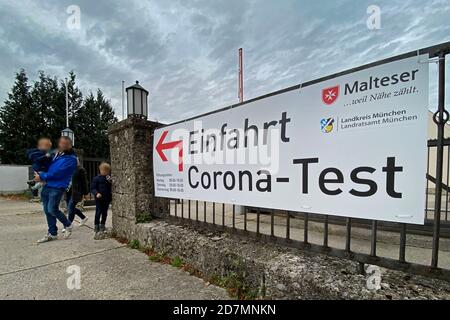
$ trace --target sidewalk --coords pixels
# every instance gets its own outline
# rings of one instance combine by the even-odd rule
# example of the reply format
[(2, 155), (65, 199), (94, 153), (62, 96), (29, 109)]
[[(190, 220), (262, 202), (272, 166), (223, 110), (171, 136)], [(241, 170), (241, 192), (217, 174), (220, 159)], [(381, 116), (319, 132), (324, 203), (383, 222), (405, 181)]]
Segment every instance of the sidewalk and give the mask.
[[(93, 209), (86, 210), (89, 220), (86, 226), (80, 227), (75, 224), (74, 232), (71, 238), (38, 245), (35, 242), (46, 233), (46, 223), (40, 204), (0, 199), (0, 299), (165, 299), (229, 299), (224, 289), (209, 285), (202, 280), (168, 265), (150, 262), (145, 254), (127, 247), (113, 239), (93, 241)], [(66, 268), (73, 265), (79, 266), (81, 270), (81, 290), (68, 290), (66, 283), (70, 274), (66, 273)]]

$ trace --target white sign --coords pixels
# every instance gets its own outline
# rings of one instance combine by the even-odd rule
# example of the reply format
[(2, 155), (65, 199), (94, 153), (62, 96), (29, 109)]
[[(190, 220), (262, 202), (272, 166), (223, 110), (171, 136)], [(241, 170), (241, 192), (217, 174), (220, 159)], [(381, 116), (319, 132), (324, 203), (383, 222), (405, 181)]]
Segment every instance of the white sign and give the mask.
[[(153, 159), (156, 196), (163, 197), (206, 201), (352, 217), (419, 224), (424, 224), (427, 147), (427, 125), (429, 77), (428, 64), (419, 64), (417, 56), (383, 64), (295, 89), (261, 98), (235, 108), (226, 109), (188, 121), (164, 127), (155, 131)], [(420, 59), (428, 59), (424, 54)]]

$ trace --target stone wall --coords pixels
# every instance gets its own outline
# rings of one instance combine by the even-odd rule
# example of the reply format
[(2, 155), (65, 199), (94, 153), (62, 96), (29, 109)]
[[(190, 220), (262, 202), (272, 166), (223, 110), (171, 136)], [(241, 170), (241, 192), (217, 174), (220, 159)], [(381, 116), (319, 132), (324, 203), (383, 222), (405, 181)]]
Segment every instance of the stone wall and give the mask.
[(163, 217), (163, 213), (168, 211), (163, 207), (167, 205), (167, 201), (161, 200), (157, 203), (153, 202), (154, 187), (153, 176), (152, 156), (153, 142), (153, 131), (162, 124), (137, 118), (129, 118), (125, 120), (112, 125), (109, 130), (109, 134), (113, 183), (112, 219), (113, 227), (119, 234), (125, 236), (129, 227), (140, 221), (144, 221), (149, 220), (151, 216), (156, 216)]
[(128, 239), (139, 241), (142, 246), (171, 257), (178, 257), (201, 272), (203, 278), (207, 280), (213, 277), (225, 277), (231, 273), (240, 275), (245, 279), (245, 283), (262, 297), (277, 299), (439, 299), (450, 299), (450, 283), (381, 268), (381, 290), (369, 290), (366, 285), (367, 277), (361, 273), (359, 263), (345, 259), (331, 257), (321, 254), (315, 254), (262, 242), (237, 235), (193, 227), (188, 224), (181, 224), (160, 220), (156, 220), (149, 223), (134, 225), (127, 230)]

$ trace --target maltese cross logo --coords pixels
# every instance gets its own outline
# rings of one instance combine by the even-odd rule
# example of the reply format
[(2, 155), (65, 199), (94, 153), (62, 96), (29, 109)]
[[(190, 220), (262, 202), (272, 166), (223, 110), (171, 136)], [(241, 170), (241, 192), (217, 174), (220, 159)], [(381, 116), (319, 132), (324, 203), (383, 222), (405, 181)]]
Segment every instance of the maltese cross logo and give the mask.
[(327, 88), (326, 88), (322, 90), (322, 100), (325, 104), (330, 105), (334, 103), (337, 99), (339, 95), (339, 85), (336, 86)]

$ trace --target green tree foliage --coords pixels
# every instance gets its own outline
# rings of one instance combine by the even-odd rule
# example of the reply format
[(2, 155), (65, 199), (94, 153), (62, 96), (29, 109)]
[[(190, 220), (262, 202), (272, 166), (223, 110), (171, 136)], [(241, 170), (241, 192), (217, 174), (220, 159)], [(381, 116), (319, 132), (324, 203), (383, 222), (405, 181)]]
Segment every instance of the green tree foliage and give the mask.
[(49, 137), (54, 141), (59, 137), (61, 128), (64, 126), (65, 120), (65, 98), (64, 93), (59, 86), (57, 78), (51, 78), (41, 71), (39, 74), (38, 80), (34, 83), (31, 93), (31, 98), (34, 112), (37, 116), (37, 120), (34, 124), (36, 131), (34, 132), (33, 139), (35, 140), (42, 136)]
[(117, 121), (114, 115), (114, 112), (110, 103), (104, 96), (101, 90), (99, 88), (95, 96), (92, 92), (89, 94), (84, 101), (82, 108), (79, 109), (74, 116), (74, 127), (76, 133), (83, 132), (83, 135), (76, 134), (77, 144), (83, 146), (85, 154), (103, 158), (109, 158), (109, 143), (107, 135), (108, 126)]
[[(61, 130), (66, 127), (66, 114), (65, 99), (66, 85), (64, 80), (59, 80), (55, 77), (51, 77), (43, 72), (39, 72), (38, 78), (30, 87), (25, 71), (22, 70), (16, 74), (15, 82), (4, 104), (0, 109), (0, 155), (2, 163), (28, 164), (25, 154), (27, 148), (34, 147), (38, 138), (44, 136), (51, 138), (55, 142), (59, 138)], [(99, 88), (95, 96), (91, 93), (83, 101), (83, 94), (76, 84), (76, 73), (71, 72), (68, 78), (69, 106), (69, 127), (75, 131), (76, 147), (84, 150), (86, 156), (105, 158), (109, 157), (109, 144), (107, 136), (107, 129), (109, 125), (117, 121), (112, 107)]]
[(28, 84), (28, 79), (24, 70), (20, 70), (16, 75), (14, 84), (11, 91), (8, 95), (8, 99), (4, 102), (4, 106), (0, 111), (0, 143), (2, 163), (26, 163), (25, 149), (35, 144), (34, 137), (35, 130), (33, 126), (36, 122), (36, 116), (33, 111), (32, 101), (30, 91), (30, 87)]
[[(75, 83), (76, 77), (73, 71), (69, 75), (68, 81), (69, 107), (69, 127), (74, 128), (75, 117), (80, 111), (83, 107), (83, 96), (81, 92), (78, 88)], [(62, 87), (61, 90), (65, 93), (65, 86), (64, 82), (61, 82)], [(64, 110), (65, 112), (65, 107)]]

